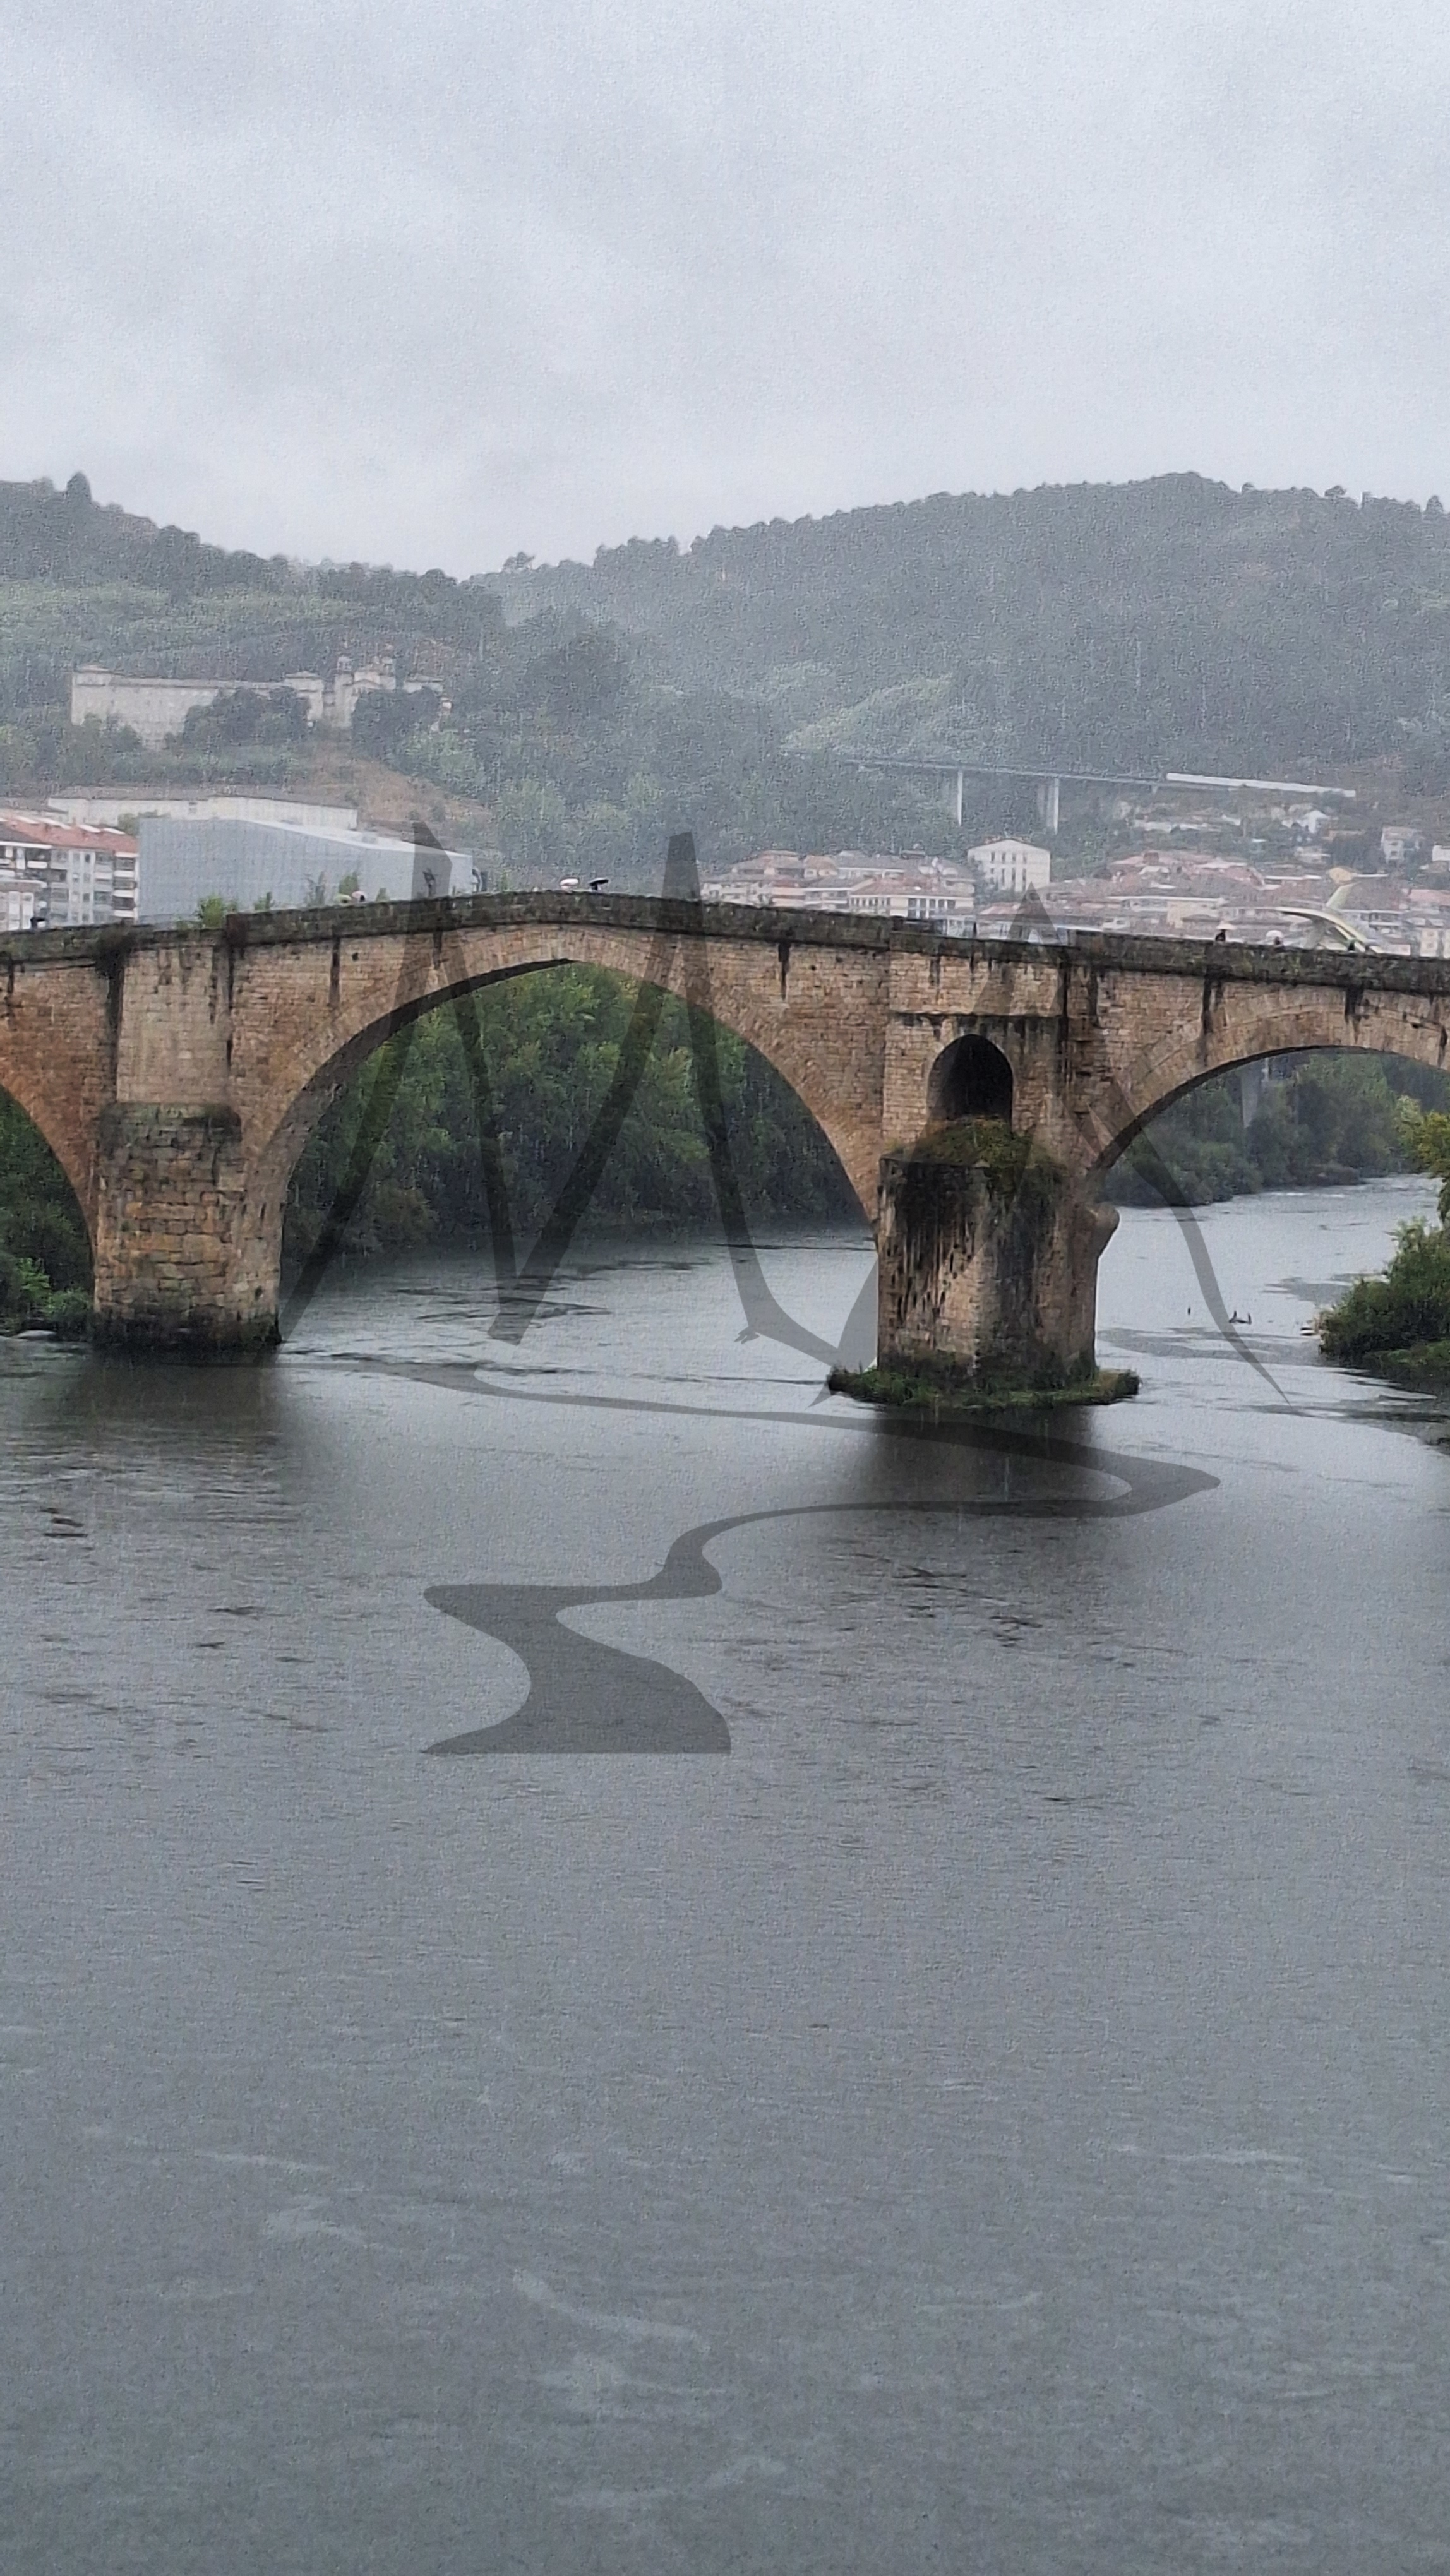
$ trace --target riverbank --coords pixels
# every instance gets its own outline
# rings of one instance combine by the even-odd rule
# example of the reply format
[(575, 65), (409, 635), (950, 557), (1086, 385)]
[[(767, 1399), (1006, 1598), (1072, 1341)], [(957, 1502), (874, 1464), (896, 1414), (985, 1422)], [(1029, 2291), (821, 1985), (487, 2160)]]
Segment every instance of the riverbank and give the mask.
[(1380, 1352), (1363, 1360), (1358, 1364), (1369, 1374), (1410, 1390), (1427, 1393), (1450, 1394), (1450, 1339), (1440, 1339)]

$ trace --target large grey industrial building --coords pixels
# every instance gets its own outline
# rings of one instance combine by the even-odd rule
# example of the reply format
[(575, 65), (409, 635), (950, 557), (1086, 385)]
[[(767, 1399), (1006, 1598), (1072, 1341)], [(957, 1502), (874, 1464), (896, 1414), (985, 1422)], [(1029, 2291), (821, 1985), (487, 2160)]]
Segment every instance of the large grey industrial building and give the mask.
[(285, 823), (213, 817), (183, 818), (142, 814), (139, 824), (139, 917), (160, 923), (194, 916), (203, 899), (219, 896), (230, 910), (247, 911), (267, 904), (287, 910), (311, 901), (336, 901), (344, 881), (352, 880), (367, 899), (401, 900), (487, 891), (486, 875), (467, 852), (445, 850), (365, 830), (322, 830)]

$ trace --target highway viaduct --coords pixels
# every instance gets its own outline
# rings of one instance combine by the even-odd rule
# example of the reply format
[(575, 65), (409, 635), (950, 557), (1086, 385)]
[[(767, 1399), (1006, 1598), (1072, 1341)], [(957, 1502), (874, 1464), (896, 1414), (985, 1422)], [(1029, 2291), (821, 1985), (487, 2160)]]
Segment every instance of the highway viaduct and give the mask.
[(91, 1232), (96, 1339), (122, 1348), (227, 1353), (264, 1348), (277, 1337), (283, 1219), (289, 1178), (313, 1125), (376, 1047), (424, 1011), (467, 1000), (495, 980), (565, 964), (596, 967), (674, 994), (756, 1047), (803, 1101), (832, 1144), (879, 1242), (878, 1357), (1014, 1378), (1060, 1377), (1092, 1366), (1097, 1260), (1116, 1219), (1097, 1199), (1102, 1174), (1155, 1111), (1212, 1072), (1286, 1051), (1331, 1048), (1393, 1053), (1441, 1068), (1450, 1062), (1450, 962), (1093, 935), (1062, 945), (968, 940), (886, 920), (560, 892), (234, 916), (217, 929), (141, 927), (25, 933), (0, 941), (0, 1085), (30, 1114), (69, 1177)]

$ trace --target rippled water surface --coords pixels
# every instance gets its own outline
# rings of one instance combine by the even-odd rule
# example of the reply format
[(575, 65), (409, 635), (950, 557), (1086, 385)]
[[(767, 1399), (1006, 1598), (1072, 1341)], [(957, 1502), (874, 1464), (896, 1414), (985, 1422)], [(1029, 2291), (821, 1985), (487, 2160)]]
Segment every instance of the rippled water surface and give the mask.
[[(1202, 1219), (1241, 1349), (1216, 1331), (1175, 1219), (1130, 1211), (1102, 1266), (1102, 1356), (1142, 1371), (1138, 1401), (1032, 1432), (915, 1437), (822, 1392), (820, 1363), (743, 1329), (729, 1262), (719, 1247), (636, 1247), (579, 1258), (520, 1343), (500, 1339), (481, 1267), (442, 1257), (328, 1285), (275, 1366), (234, 1371), (128, 1368), (30, 1342), (0, 1346), (4, 1643), (0, 1776), (1, 2567), (31, 2576), (445, 2576), (445, 2572), (1095, 2576), (1248, 2568), (1362, 2576), (1450, 2566), (1450, 1614), (1450, 1422), (1319, 1362), (1302, 1325), (1429, 1195), (1403, 1183), (1245, 1202)], [(779, 1244), (765, 1262), (779, 1304), (820, 1340), (840, 1337), (869, 1264), (864, 1242)]]

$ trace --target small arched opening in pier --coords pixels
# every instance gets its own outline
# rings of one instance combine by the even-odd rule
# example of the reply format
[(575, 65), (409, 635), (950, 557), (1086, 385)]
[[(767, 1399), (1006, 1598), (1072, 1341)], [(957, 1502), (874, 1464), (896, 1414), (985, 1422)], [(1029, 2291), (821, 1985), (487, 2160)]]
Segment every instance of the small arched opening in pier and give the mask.
[(928, 1079), (928, 1113), (934, 1124), (973, 1119), (993, 1119), (1011, 1123), (1013, 1107), (1013, 1074), (1008, 1058), (989, 1039), (970, 1033), (955, 1039), (934, 1061)]

